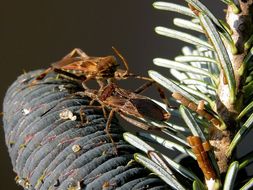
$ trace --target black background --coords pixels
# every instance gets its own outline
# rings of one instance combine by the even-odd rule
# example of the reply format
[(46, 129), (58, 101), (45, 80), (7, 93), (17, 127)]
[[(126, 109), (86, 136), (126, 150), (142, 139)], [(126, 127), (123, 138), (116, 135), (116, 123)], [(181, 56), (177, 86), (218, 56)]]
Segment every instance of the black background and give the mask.
[[(16, 1), (10, 0), (0, 3), (0, 65), (1, 79), (0, 98), (3, 99), (4, 94), (8, 87), (24, 70), (27, 71), (43, 68), (47, 68), (51, 62), (58, 60), (74, 48), (78, 47), (84, 50), (88, 55), (99, 56), (103, 56), (113, 54), (111, 46), (116, 46), (128, 61), (131, 69), (135, 73), (146, 75), (149, 69), (160, 70), (152, 64), (152, 59), (156, 57), (172, 58), (177, 54), (181, 53), (180, 49), (183, 43), (169, 38), (158, 36), (154, 31), (154, 26), (168, 26), (172, 25), (172, 18), (181, 15), (164, 11), (155, 10), (152, 6), (153, 0), (105, 0), (75, 0), (71, 1), (65, 0), (30, 0)], [(0, 165), (0, 189), (5, 189), (12, 190), (19, 189), (13, 180), (15, 175), (12, 171), (12, 167), (5, 146), (3, 130), (1, 128), (0, 141), (0, 152), (1, 156)], [(224, 14), (218, 1), (209, 1), (209, 7), (220, 16)], [(132, 83), (125, 84), (130, 87)], [(179, 2), (175, 0), (173, 2)]]

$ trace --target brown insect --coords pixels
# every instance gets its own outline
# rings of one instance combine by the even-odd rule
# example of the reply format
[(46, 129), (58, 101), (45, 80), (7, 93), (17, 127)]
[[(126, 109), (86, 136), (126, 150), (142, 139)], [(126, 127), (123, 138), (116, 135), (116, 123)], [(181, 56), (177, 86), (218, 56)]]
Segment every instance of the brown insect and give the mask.
[(96, 101), (100, 103), (102, 107), (109, 108), (111, 110), (108, 117), (105, 130), (113, 143), (113, 141), (109, 132), (110, 124), (113, 116), (115, 112), (119, 114), (122, 118), (135, 125), (145, 130), (158, 129), (157, 127), (150, 126), (131, 118), (131, 116), (138, 118), (146, 118), (159, 121), (164, 121), (169, 119), (170, 114), (154, 102), (145, 96), (136, 93), (120, 88), (114, 83), (109, 83), (103, 88), (98, 91), (97, 90), (87, 89), (80, 94), (90, 97), (94, 101)]
[(207, 150), (208, 152), (211, 148), (209, 142), (204, 142), (203, 144), (199, 136), (190, 136), (186, 138), (191, 147), (193, 151), (196, 156), (198, 164), (202, 171), (205, 177), (205, 179), (209, 180), (212, 179), (216, 179), (216, 175), (214, 170), (212, 166), (208, 157)]
[(204, 110), (204, 100), (200, 101), (198, 105), (191, 101), (186, 98), (178, 92), (174, 92), (172, 95), (175, 99), (181, 102), (181, 104), (187, 107), (193, 111), (197, 113), (201, 116), (205, 118), (209, 121), (215, 126), (220, 126), (221, 124), (221, 122), (215, 117), (211, 114)]
[(125, 70), (116, 68), (120, 65), (117, 62), (115, 57), (111, 55), (103, 57), (90, 57), (80, 49), (76, 48), (73, 50), (59, 61), (52, 64), (51, 66), (38, 76), (32, 84), (36, 84), (37, 80), (42, 80), (47, 74), (53, 71), (61, 74), (65, 77), (81, 81), (83, 85), (87, 88), (84, 83), (91, 79), (95, 79), (98, 83), (101, 88), (105, 85), (104, 80), (110, 81), (114, 79), (119, 80), (126, 79), (129, 77), (139, 78), (145, 80), (152, 81), (152, 79), (145, 77), (140, 76), (129, 72), (128, 64), (126, 60), (119, 52), (116, 48), (112, 47), (115, 53), (117, 54), (124, 64), (126, 69)]
[(99, 85), (102, 85), (101, 79), (102, 80), (110, 78), (113, 78), (115, 73), (116, 69), (119, 65), (116, 60), (117, 59), (113, 56), (97, 57), (91, 57), (84, 53), (81, 49), (76, 48), (73, 50), (59, 61), (53, 64), (36, 78), (35, 82), (39, 80), (41, 80), (49, 73), (53, 71), (62, 74), (71, 78), (80, 80), (83, 82), (85, 82), (91, 79), (95, 79), (98, 81)]

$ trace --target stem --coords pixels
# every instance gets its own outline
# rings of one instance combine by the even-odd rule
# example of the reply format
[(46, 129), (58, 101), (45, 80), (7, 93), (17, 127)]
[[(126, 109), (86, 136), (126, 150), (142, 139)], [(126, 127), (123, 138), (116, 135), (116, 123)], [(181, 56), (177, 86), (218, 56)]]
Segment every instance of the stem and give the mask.
[[(237, 7), (239, 7), (241, 11), (239, 13), (235, 13), (233, 9), (235, 7), (228, 5), (226, 17), (227, 24), (228, 24), (232, 32), (231, 36), (237, 49), (237, 53), (233, 54), (229, 44), (225, 43), (229, 56), (231, 60), (234, 72), (236, 83), (236, 101), (233, 102), (229, 101), (229, 91), (226, 79), (224, 79), (223, 72), (221, 72), (220, 77), (220, 83), (218, 89), (218, 96), (216, 104), (217, 106), (217, 111), (225, 122), (227, 126), (226, 131), (219, 131), (215, 130), (210, 136), (210, 139), (213, 139), (213, 146), (221, 143), (222, 142), (226, 143), (219, 147), (215, 146), (216, 150), (218, 149), (215, 155), (219, 162), (219, 157), (222, 156), (223, 161), (223, 165), (219, 165), (221, 172), (226, 172), (229, 160), (224, 153), (227, 149), (228, 145), (230, 144), (235, 132), (236, 127), (240, 124), (234, 120), (239, 114), (243, 107), (243, 94), (242, 89), (245, 79), (245, 74), (246, 70), (242, 69), (243, 68), (243, 61), (248, 52), (249, 48), (245, 48), (245, 43), (248, 42), (253, 31), (252, 19), (253, 9), (253, 0), (238, 0), (238, 4)], [(217, 135), (220, 138), (216, 138)]]
[(238, 14), (233, 13), (233, 7), (229, 5), (227, 11), (226, 19), (229, 26), (232, 32), (231, 36), (234, 42), (237, 49), (237, 54), (232, 54), (230, 47), (227, 43), (226, 45), (231, 61), (233, 65), (234, 73), (236, 81), (236, 85), (237, 93), (235, 102), (231, 104), (231, 103), (227, 97), (228, 93), (228, 86), (223, 79), (223, 72), (220, 76), (219, 95), (219, 100), (220, 100), (217, 104), (217, 110), (227, 123), (229, 127), (235, 127), (234, 117), (238, 115), (242, 108), (243, 97), (242, 96), (242, 85), (244, 82), (245, 78), (242, 72), (239, 72), (242, 65), (244, 59), (249, 50), (244, 48), (245, 43), (248, 41), (253, 31), (252, 22), (252, 0), (239, 0), (239, 6), (242, 11)]

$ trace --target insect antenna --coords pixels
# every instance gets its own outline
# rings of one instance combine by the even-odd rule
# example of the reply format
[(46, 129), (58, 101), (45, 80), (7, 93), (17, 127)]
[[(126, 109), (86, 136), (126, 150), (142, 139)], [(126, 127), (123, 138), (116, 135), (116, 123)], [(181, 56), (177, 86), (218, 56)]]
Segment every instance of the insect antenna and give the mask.
[(129, 68), (128, 64), (126, 60), (122, 55), (116, 48), (112, 46), (113, 51), (115, 52), (117, 56), (121, 59), (124, 64), (126, 68), (125, 73), (121, 76), (123, 77), (129, 75)]

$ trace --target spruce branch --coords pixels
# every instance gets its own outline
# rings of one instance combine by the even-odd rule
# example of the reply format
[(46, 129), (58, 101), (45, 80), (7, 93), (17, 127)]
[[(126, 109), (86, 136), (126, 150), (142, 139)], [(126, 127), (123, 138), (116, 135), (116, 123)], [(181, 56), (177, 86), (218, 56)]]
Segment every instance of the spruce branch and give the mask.
[(217, 103), (217, 110), (228, 123), (231, 127), (235, 127), (233, 123), (234, 119), (240, 112), (242, 108), (243, 98), (243, 88), (242, 84), (244, 83), (245, 79), (245, 75), (247, 71), (245, 67), (244, 60), (247, 55), (249, 51), (247, 48), (245, 50), (245, 45), (249, 40), (251, 36), (253, 31), (252, 20), (253, 9), (251, 0), (247, 1), (239, 0), (239, 7), (241, 8), (241, 12), (236, 15), (233, 11), (233, 7), (229, 5), (227, 9), (226, 20), (232, 32), (231, 36), (233, 40), (237, 50), (237, 54), (232, 54), (230, 50), (231, 50), (230, 46), (226, 43), (225, 45), (228, 50), (230, 59), (232, 63), (232, 65), (234, 72), (237, 92), (236, 97), (236, 101), (233, 103), (229, 102), (227, 98), (228, 94), (227, 93), (228, 85), (224, 82), (223, 77), (224, 77), (222, 72), (220, 76), (219, 95), (219, 101), (221, 101)]
[[(234, 150), (238, 147), (239, 142), (243, 140), (246, 134), (252, 129), (253, 117), (252, 110), (253, 84), (252, 59), (253, 51), (252, 44), (253, 40), (252, 17), (253, 11), (252, 4), (253, 0), (242, 0), (238, 1), (228, 0), (220, 0), (227, 4), (226, 17), (226, 21), (219, 20), (200, 0), (185, 0), (190, 8), (195, 17), (185, 11), (177, 11), (178, 13), (189, 16), (191, 20), (175, 18), (173, 23), (181, 28), (199, 32), (201, 36), (194, 36), (190, 33), (178, 30), (170, 29), (161, 26), (154, 28), (157, 33), (164, 36), (178, 39), (185, 42), (189, 43), (192, 47), (182, 47), (183, 54), (174, 58), (174, 61), (168, 59), (158, 58), (154, 59), (154, 64), (164, 67), (170, 68), (170, 72), (176, 80), (168, 78), (154, 71), (149, 71), (149, 76), (174, 94), (182, 94), (177, 97), (173, 95), (180, 103), (188, 108), (181, 109), (181, 117), (183, 118), (195, 139), (199, 138), (197, 147), (193, 141), (193, 145), (188, 141), (197, 157), (197, 161), (206, 179), (206, 187), (209, 189), (237, 189), (240, 187), (246, 189), (252, 186), (252, 181), (249, 176), (246, 176), (245, 181), (237, 181), (240, 177), (239, 173), (251, 162), (250, 158), (239, 162), (240, 158), (236, 155)], [(214, 180), (210, 180), (206, 172), (199, 154), (202, 140), (202, 142), (208, 141), (212, 147), (211, 154), (207, 155), (212, 162), (212, 169), (218, 164), (218, 169)], [(153, 7), (160, 9), (173, 11), (174, 4), (158, 2)], [(193, 189), (203, 189), (195, 180), (192, 184)], [(205, 112), (197, 107), (202, 101), (206, 102), (203, 106)], [(209, 173), (212, 171), (206, 162)], [(186, 134), (188, 140), (190, 134)], [(206, 118), (209, 122), (205, 121)]]

